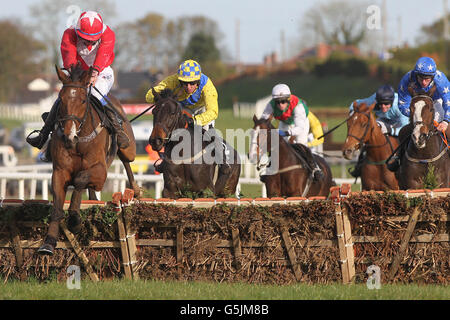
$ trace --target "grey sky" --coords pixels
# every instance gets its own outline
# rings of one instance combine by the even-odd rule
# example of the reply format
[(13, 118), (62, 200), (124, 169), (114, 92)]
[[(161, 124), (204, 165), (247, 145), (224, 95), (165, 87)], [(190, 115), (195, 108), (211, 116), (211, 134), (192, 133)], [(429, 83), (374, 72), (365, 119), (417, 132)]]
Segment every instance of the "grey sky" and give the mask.
[[(302, 17), (306, 11), (319, 1), (309, 0), (188, 0), (143, 1), (139, 0), (113, 0), (116, 4), (117, 17), (110, 19), (104, 17), (105, 22), (113, 27), (120, 22), (130, 21), (143, 16), (149, 12), (156, 12), (167, 18), (173, 18), (185, 15), (204, 15), (216, 21), (225, 35), (224, 44), (231, 55), (235, 58), (236, 50), (236, 20), (240, 20), (240, 57), (242, 62), (249, 63), (258, 63), (262, 61), (263, 56), (273, 51), (280, 53), (281, 33), (283, 29), (287, 45), (293, 48), (297, 48), (300, 37), (300, 25)], [(422, 25), (431, 23), (443, 15), (443, 0), (387, 0), (389, 45), (398, 45), (400, 35), (403, 42), (408, 41), (410, 45), (414, 43)], [(2, 1), (2, 9), (0, 13), (0, 18), (17, 17), (26, 23), (30, 20), (29, 5), (39, 3), (39, 0)], [(382, 0), (368, 0), (370, 4), (381, 6)], [(293, 54), (293, 49), (287, 49), (287, 54)], [(347, 0), (351, 2), (359, 2), (359, 0)], [(399, 16), (401, 20), (401, 28), (399, 28)], [(331, 2), (322, 0), (321, 3)]]

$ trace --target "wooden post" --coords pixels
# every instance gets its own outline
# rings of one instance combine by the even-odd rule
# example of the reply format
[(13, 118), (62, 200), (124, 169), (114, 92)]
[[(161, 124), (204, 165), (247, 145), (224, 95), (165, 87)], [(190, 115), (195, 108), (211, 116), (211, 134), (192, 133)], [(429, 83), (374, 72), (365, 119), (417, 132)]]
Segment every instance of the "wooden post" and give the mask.
[(119, 192), (117, 192), (112, 195), (113, 200), (112, 202), (115, 206), (115, 210), (118, 216), (117, 221), (119, 235), (119, 239), (121, 251), (123, 265), (126, 279), (132, 279), (132, 275), (131, 271), (130, 260), (127, 242), (124, 222), (122, 210), (120, 202), (122, 198), (122, 194)]
[(178, 271), (181, 272), (182, 268), (183, 250), (184, 252), (183, 243), (183, 227), (181, 226), (179, 227), (177, 227), (176, 238), (176, 258), (178, 266), (177, 267)]
[(16, 225), (15, 217), (14, 216), (10, 222), (9, 221), (9, 226), (11, 241), (12, 247), (13, 247), (16, 259), (16, 264), (19, 269), (22, 267), (23, 263), (23, 250), (21, 246), (19, 233), (18, 229)]
[(395, 256), (389, 272), (388, 278), (391, 282), (393, 280), (403, 258), (405, 253), (408, 246), (409, 241), (415, 228), (420, 212), (418, 208), (416, 207), (411, 215), (409, 219), (407, 228), (401, 242), (399, 251), (397, 255)]
[(297, 262), (297, 259), (293, 245), (287, 229), (284, 227), (282, 227), (281, 230), (282, 239), (285, 247), (287, 251), (289, 260), (292, 266), (295, 277), (297, 281), (301, 281), (301, 271), (299, 266)]
[(347, 252), (345, 244), (346, 244), (345, 240), (344, 223), (342, 217), (341, 203), (340, 192), (340, 187), (333, 187), (330, 189), (331, 193), (331, 197), (335, 206), (336, 227), (338, 247), (339, 249), (339, 254), (341, 266), (342, 278), (344, 284), (350, 283), (351, 278), (349, 274), (348, 261), (347, 256)]
[(231, 229), (232, 235), (232, 243), (234, 251), (235, 261), (235, 266), (237, 271), (239, 271), (242, 265), (241, 266), (241, 261), (242, 249), (241, 242), (239, 234), (239, 229), (235, 228), (233, 228)]
[[(136, 255), (137, 251), (136, 241), (135, 237), (136, 231), (135, 229), (131, 227), (131, 223), (127, 216), (124, 215), (126, 235), (128, 250), (130, 259), (129, 263), (131, 268), (132, 276), (135, 280), (139, 279), (139, 274), (136, 268), (137, 259)], [(131, 201), (133, 200), (134, 192), (132, 189), (125, 189), (122, 198), (122, 206), (125, 207), (129, 206)]]
[(61, 220), (60, 225), (76, 254), (79, 258), (88, 273), (91, 280), (96, 282), (99, 281), (97, 274), (95, 273), (89, 260), (85, 254), (81, 249), (81, 247), (77, 241), (76, 240), (74, 236), (68, 229), (65, 223), (66, 222)]
[(354, 282), (355, 278), (355, 273), (356, 273), (355, 269), (354, 244), (352, 235), (351, 231), (351, 227), (348, 215), (348, 210), (345, 204), (342, 208), (342, 215), (344, 235), (344, 240), (346, 252), (347, 265), (348, 269), (349, 282)]

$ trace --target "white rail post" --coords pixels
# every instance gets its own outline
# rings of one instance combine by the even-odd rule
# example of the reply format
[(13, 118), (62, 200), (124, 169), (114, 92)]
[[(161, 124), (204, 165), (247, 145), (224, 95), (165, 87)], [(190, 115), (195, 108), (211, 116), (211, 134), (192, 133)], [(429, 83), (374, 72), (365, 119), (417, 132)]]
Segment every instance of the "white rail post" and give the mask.
[(24, 181), (25, 181), (24, 179), (20, 179), (19, 182), (19, 193), (18, 198), (22, 200), (26, 199), (25, 198), (25, 186), (24, 188), (25, 184)]
[(42, 179), (42, 196), (43, 200), (48, 200), (48, 180), (44, 179), (43, 181)]
[(2, 180), (1, 178), (1, 198), (4, 199), (6, 198), (6, 191), (7, 181), (4, 177)]

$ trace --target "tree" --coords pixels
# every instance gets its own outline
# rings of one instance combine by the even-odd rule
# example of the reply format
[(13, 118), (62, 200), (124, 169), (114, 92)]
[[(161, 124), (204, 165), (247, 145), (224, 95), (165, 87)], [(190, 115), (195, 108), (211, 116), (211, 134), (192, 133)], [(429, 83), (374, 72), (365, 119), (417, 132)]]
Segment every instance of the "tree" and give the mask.
[(201, 63), (211, 61), (216, 61), (220, 60), (220, 52), (217, 48), (213, 37), (202, 32), (192, 35), (184, 51), (183, 55), (183, 59), (193, 59)]
[(1, 20), (0, 25), (0, 102), (11, 101), (26, 84), (30, 80), (30, 76), (35, 74), (41, 71), (41, 64), (36, 59), (45, 49), (43, 44), (30, 36), (31, 32), (28, 28), (16, 22), (5, 20)]
[[(429, 25), (425, 25), (421, 27), (420, 31), (420, 35), (418, 39), (417, 38), (418, 42), (422, 44), (428, 42), (436, 42), (442, 40), (443, 40), (444, 34), (444, 17), (442, 17)], [(450, 20), (450, 14), (447, 15), (449, 22)]]
[(331, 45), (353, 45), (357, 46), (363, 42), (367, 35), (366, 28), (366, 13), (367, 5), (362, 3), (355, 3), (355, 1), (336, 1), (326, 4), (317, 4), (306, 13), (300, 27), (302, 32), (305, 31), (313, 35), (315, 43), (324, 42)]

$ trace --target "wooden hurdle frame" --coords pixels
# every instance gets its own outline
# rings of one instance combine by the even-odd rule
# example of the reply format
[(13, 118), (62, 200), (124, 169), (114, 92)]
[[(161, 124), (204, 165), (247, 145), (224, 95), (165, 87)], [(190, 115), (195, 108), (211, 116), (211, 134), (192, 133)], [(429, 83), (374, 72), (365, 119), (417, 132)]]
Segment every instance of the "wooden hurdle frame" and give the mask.
[[(92, 281), (99, 281), (98, 277), (83, 250), (87, 248), (120, 248), (125, 279), (139, 279), (139, 269), (137, 265), (137, 246), (175, 247), (175, 252), (178, 272), (182, 273), (182, 264), (184, 252), (183, 243), (183, 227), (167, 226), (176, 228), (176, 239), (136, 239), (136, 233), (124, 213), (124, 209), (136, 201), (133, 197), (133, 190), (127, 189), (122, 193), (118, 192), (113, 194), (111, 202), (117, 214), (118, 241), (90, 241), (88, 246), (82, 247), (77, 241), (74, 235), (67, 229), (65, 222), (61, 222), (61, 228), (68, 241), (58, 241), (56, 248), (72, 248)], [(355, 283), (355, 266), (354, 243), (377, 242), (382, 241), (374, 236), (352, 236), (348, 210), (342, 201), (351, 194), (351, 187), (348, 183), (338, 187), (332, 187), (330, 198), (335, 207), (336, 231), (336, 239), (308, 240), (301, 241), (301, 246), (318, 247), (329, 247), (338, 246), (342, 283), (346, 284)], [(144, 199), (140, 201), (156, 204), (170, 204), (178, 206), (187, 206), (193, 204), (197, 207), (207, 208), (220, 203), (245, 206), (256, 205), (270, 206), (274, 204), (297, 204), (304, 201), (324, 200), (324, 197), (301, 198), (297, 197), (289, 198), (273, 198), (237, 199), (233, 198), (217, 199), (163, 199)], [(408, 222), (408, 226), (402, 238), (399, 253), (394, 258), (389, 271), (388, 279), (393, 279), (399, 267), (406, 250), (408, 243), (419, 242), (423, 243), (434, 242), (449, 242), (449, 234), (430, 235), (412, 236), (416, 223), (421, 220), (419, 210), (415, 210), (410, 216), (403, 216), (387, 217), (390, 221), (401, 222)], [(16, 259), (16, 265), (20, 269), (23, 264), (23, 249), (30, 248), (39, 248), (41, 241), (20, 240), (18, 224), (36, 227), (45, 227), (45, 224), (37, 222), (21, 222), (13, 219), (8, 225), (10, 236), (9, 241), (0, 240), (0, 248), (12, 248)], [(261, 247), (263, 245), (252, 240), (248, 243), (243, 243), (240, 238), (239, 230), (231, 228), (231, 240), (220, 240), (216, 247), (230, 248), (234, 256), (234, 268), (239, 271), (243, 264), (243, 248)], [(281, 227), (279, 231), (282, 245), (286, 251), (287, 258), (284, 262), (290, 265), (296, 280), (301, 282), (302, 274), (298, 264), (294, 246), (287, 228)], [(450, 189), (437, 189), (433, 191), (427, 190), (418, 190), (398, 191), (408, 197), (416, 197), (428, 194), (435, 196), (446, 196), (450, 193)], [(25, 203), (50, 203), (43, 200), (23, 200), (7, 199), (2, 202), (1, 206), (20, 206)], [(97, 201), (82, 201), (82, 209), (92, 206), (105, 206), (107, 202)], [(447, 213), (440, 221), (447, 221), (450, 217)], [(66, 200), (65, 209), (70, 204)]]

